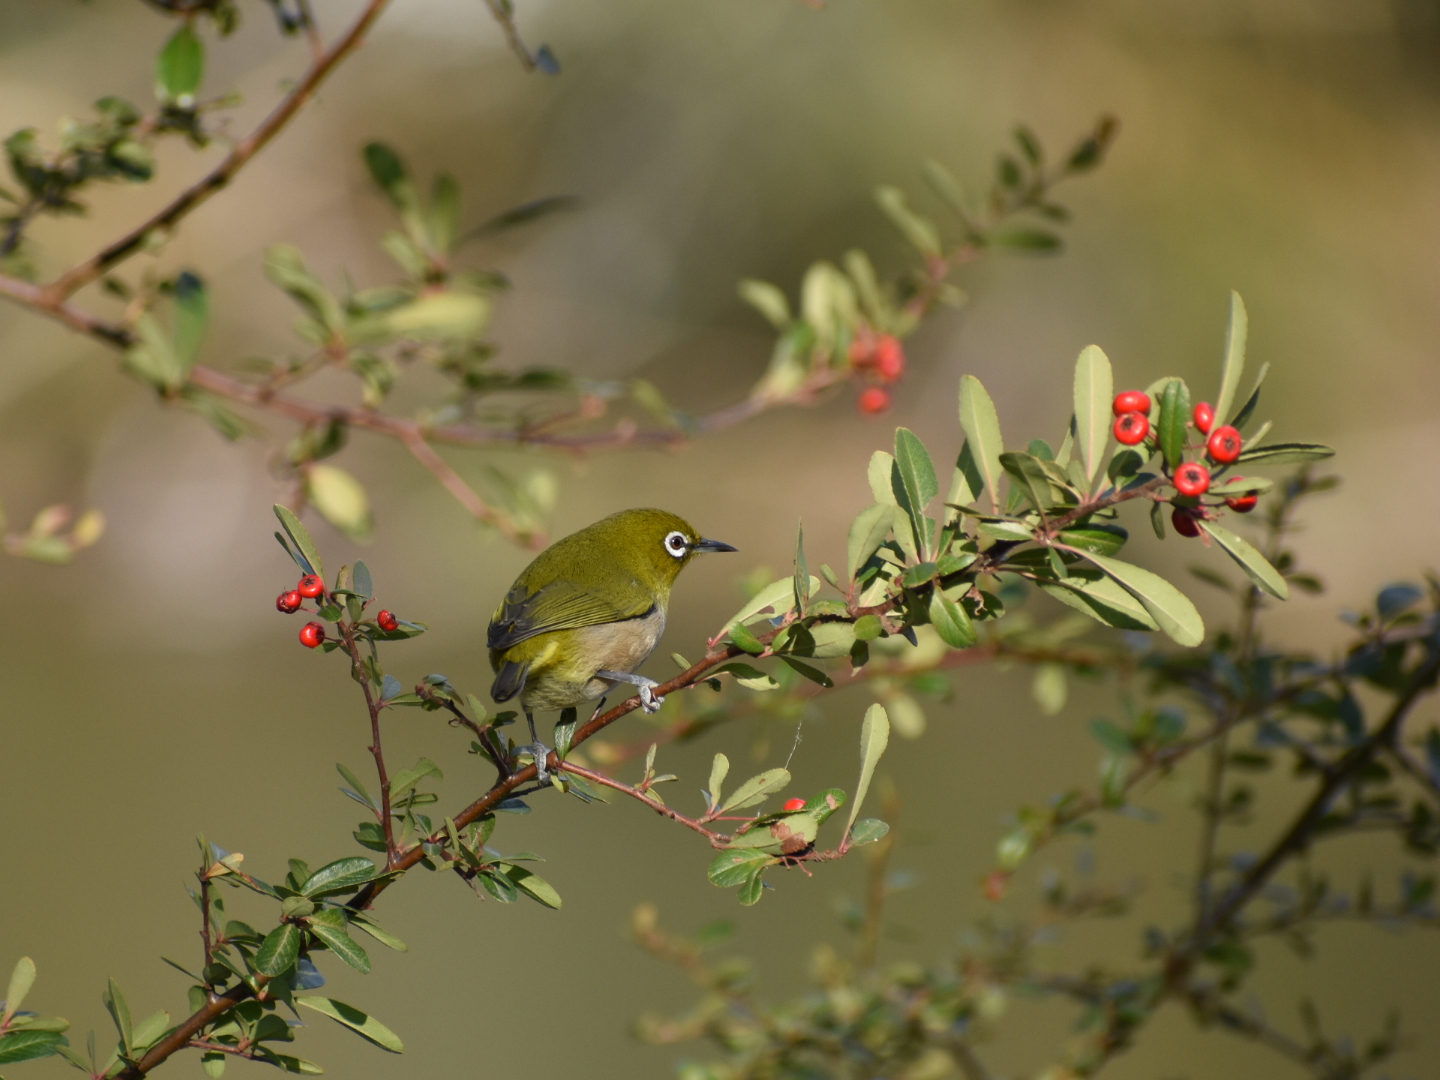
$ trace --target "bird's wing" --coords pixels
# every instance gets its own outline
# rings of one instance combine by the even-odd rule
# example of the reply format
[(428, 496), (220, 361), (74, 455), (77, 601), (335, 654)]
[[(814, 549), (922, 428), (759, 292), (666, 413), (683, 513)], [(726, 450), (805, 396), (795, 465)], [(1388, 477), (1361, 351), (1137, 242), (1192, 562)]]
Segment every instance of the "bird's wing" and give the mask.
[(621, 621), (644, 616), (654, 609), (654, 601), (643, 596), (627, 607), (621, 607), (581, 585), (563, 579), (552, 582), (531, 594), (518, 585), (509, 592), (488, 628), (487, 645), (490, 650), (503, 650), (534, 636), (549, 632)]

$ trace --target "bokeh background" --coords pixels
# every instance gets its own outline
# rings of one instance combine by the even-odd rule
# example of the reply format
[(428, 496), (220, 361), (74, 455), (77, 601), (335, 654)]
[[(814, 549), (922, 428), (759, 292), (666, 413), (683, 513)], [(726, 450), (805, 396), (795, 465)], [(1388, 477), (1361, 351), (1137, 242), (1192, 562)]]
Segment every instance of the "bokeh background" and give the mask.
[[(861, 420), (847, 391), (811, 410), (777, 412), (673, 454), (618, 453), (576, 464), (536, 454), (451, 457), (464, 472), (553, 470), (559, 481), (556, 536), (624, 505), (665, 505), (742, 550), (686, 572), (663, 650), (691, 651), (738, 604), (737, 577), (759, 564), (786, 571), (797, 519), (804, 521), (813, 561), (843, 562), (844, 528), (867, 499), (863, 467), (902, 422), (944, 454), (958, 445), (954, 388), (966, 371), (986, 382), (1011, 433), (1058, 437), (1069, 409), (1069, 367), (1084, 344), (1102, 344), (1126, 386), (1178, 371), (1200, 390), (1217, 382), (1229, 288), (1249, 303), (1252, 363), (1272, 362), (1265, 398), (1278, 438), (1330, 442), (1347, 488), (1310, 509), (1302, 552), (1331, 589), (1272, 614), (1268, 633), (1325, 652), (1343, 638), (1336, 612), (1436, 562), (1440, 302), (1440, 6), (1428, 0), (835, 0), (821, 11), (787, 0), (522, 2), (521, 29), (558, 53), (561, 76), (525, 75), (475, 0), (397, 0), (367, 43), (278, 141), (183, 227), (161, 262), (202, 272), (216, 297), (206, 362), (296, 351), (290, 303), (261, 278), (264, 245), (295, 242), (327, 279), (377, 283), (392, 274), (376, 242), (390, 221), (359, 166), (363, 141), (388, 140), (424, 175), (445, 168), (462, 182), (468, 223), (543, 194), (576, 195), (577, 210), (467, 253), (514, 279), (494, 327), (503, 364), (555, 364), (595, 378), (645, 375), (691, 411), (738, 400), (766, 363), (768, 328), (734, 296), (742, 275), (794, 286), (807, 263), (860, 244), (893, 269), (906, 254), (869, 199), (876, 183), (899, 182), (928, 210), (918, 166), (929, 155), (978, 186), (1018, 120), (1058, 152), (1107, 110), (1124, 125), (1110, 161), (1061, 194), (1077, 215), (1060, 258), (990, 258), (961, 274), (971, 307), (934, 318), (908, 343), (913, 367), (886, 419)], [(200, 831), (273, 880), (291, 855), (319, 863), (349, 852), (354, 807), (335, 793), (334, 760), (364, 767), (362, 716), (340, 662), (304, 652), (271, 600), (294, 574), (272, 541), (269, 504), (282, 493), (259, 442), (227, 446), (193, 416), (165, 411), (98, 346), (12, 307), (0, 307), (0, 498), (16, 520), (53, 501), (102, 507), (111, 525), (102, 543), (65, 569), (0, 560), (0, 967), (31, 954), (41, 973), (32, 1003), (110, 1038), (98, 994), (113, 975), (137, 1012), (184, 1011), (183, 980), (156, 957), (193, 962), (196, 915), (185, 893)], [(693, 1048), (647, 1048), (628, 1033), (636, 1014), (684, 1005), (689, 984), (627, 942), (628, 911), (649, 900), (681, 931), (729, 917), (771, 1000), (800, 990), (812, 947), (845, 939), (829, 905), (860, 886), (859, 862), (788, 877), (753, 910), (705, 882), (708, 850), (636, 808), (554, 801), (496, 834), (500, 848), (539, 850), (565, 909), (479, 902), (454, 880), (421, 874), (386, 895), (380, 916), (412, 952), (376, 952), (372, 978), (329, 967), (334, 995), (371, 1010), (406, 1039), (408, 1053), (391, 1060), (330, 1024), (307, 1031), (297, 1051), (340, 1076), (666, 1076)], [(919, 740), (894, 744), (884, 766), (905, 801), (896, 863), (916, 884), (894, 899), (886, 959), (944, 960), (963, 928), (992, 910), (976, 888), (1009, 810), (1094, 777), (1086, 720), (1116, 706), (1108, 689), (1077, 690), (1060, 718), (1041, 717), (1022, 672), (968, 671)], [(364, 552), (386, 605), (433, 628), (388, 661), (403, 681), (437, 670), (478, 691), (489, 684), (481, 643), (488, 612), (529, 556), (482, 532), (395, 446), (358, 437), (341, 460), (373, 493), (379, 535)], [(149, 99), (152, 59), (173, 24), (136, 0), (9, 0), (0, 7), (0, 133), (84, 113), (104, 93)], [(1411, 1037), (1392, 1075), (1440, 1073), (1435, 941), (1356, 927), (1323, 932), (1315, 961), (1268, 948), (1252, 990), (1273, 1023), (1298, 1034), (1297, 1001), (1309, 995), (1331, 1030), (1367, 1037), (1396, 1006)], [(1184, 775), (1154, 801), (1161, 823), (1109, 820), (1092, 848), (1099, 877), (1141, 887), (1137, 920), (1068, 936), (1050, 950), (1055, 963), (1137, 958), (1140, 926), (1178, 917), (1191, 858), (1193, 782)], [(1294, 1067), (1169, 1011), (1111, 1071), (1118, 1078), (1283, 1077)], [(39, 225), (41, 269), (51, 273), (139, 219), (220, 154), (166, 147), (156, 184), (96, 192), (91, 217)], [(212, 51), (205, 91), (240, 90), (235, 131), (251, 125), (306, 59), (254, 0), (239, 34)], [(863, 692), (826, 701), (794, 755), (798, 790), (851, 784)], [(736, 726), (660, 756), (693, 801), (714, 751), (760, 766), (781, 763), (795, 732)], [(1017, 1002), (988, 1056), (1003, 1075), (1031, 1075), (1067, 1037), (1070, 1009)], [(394, 758), (430, 754), (446, 768), (445, 802), (464, 803), (485, 779), (462, 739), (430, 715), (393, 721)], [(1390, 844), (1340, 842), (1316, 856), (1344, 886), (1373, 870), (1384, 895), (1403, 861)], [(1071, 871), (1077, 848), (1058, 846), (1019, 877), (1002, 915), (1024, 915), (1044, 866)], [(1139, 559), (1171, 573), (1218, 556), (1150, 541), (1137, 517)], [(1287, 805), (1278, 793), (1227, 848), (1259, 844)], [(317, 524), (329, 561), (353, 560), (355, 545)], [(321, 24), (334, 33), (357, 4), (321, 1)], [(1212, 625), (1227, 616), (1218, 594), (1190, 584)], [(237, 898), (231, 912), (264, 925), (266, 908)], [(58, 1057), (23, 1075), (60, 1076)]]

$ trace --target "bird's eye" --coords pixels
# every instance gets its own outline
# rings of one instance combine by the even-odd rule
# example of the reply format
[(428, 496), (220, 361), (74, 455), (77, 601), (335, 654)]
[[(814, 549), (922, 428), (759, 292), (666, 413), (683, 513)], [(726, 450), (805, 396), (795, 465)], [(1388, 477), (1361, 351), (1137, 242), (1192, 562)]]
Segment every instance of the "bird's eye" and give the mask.
[(685, 534), (679, 531), (672, 531), (664, 538), (664, 545), (669, 554), (677, 558), (681, 558), (686, 554), (689, 547), (689, 541)]

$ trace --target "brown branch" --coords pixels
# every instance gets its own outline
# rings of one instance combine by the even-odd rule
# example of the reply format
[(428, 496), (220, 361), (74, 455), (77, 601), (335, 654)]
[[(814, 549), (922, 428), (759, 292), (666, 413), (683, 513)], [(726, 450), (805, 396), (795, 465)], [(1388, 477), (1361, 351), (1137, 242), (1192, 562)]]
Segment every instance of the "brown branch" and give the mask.
[(708, 829), (699, 821), (689, 817), (660, 802), (656, 801), (645, 792), (598, 772), (581, 767), (569, 761), (560, 761), (555, 771), (571, 773), (587, 781), (615, 790), (639, 801), (657, 813), (670, 819), (705, 836), (715, 848), (724, 847), (731, 837)]
[(548, 541), (544, 531), (521, 530), (511, 516), (495, 509), (483, 500), (465, 481), (428, 443), (416, 425), (410, 425), (400, 439), (415, 458), (431, 472), (439, 481), (477, 520), (494, 528), (510, 541), (538, 550), (546, 546)]
[(1380, 726), (1362, 743), (1345, 754), (1322, 780), (1315, 793), (1287, 830), (1211, 910), (1186, 943), (1169, 958), (1171, 980), (1184, 979), (1196, 957), (1217, 931), (1226, 926), (1265, 885), (1285, 861), (1308, 845), (1315, 828), (1344, 788), (1366, 768), (1380, 750), (1393, 744), (1410, 709), (1440, 674), (1440, 650), (1420, 665)]
[(375, 761), (380, 790), (380, 814), (386, 845), (386, 871), (391, 871), (396, 856), (389, 779), (383, 751), (380, 717), (384, 705), (376, 699), (363, 663), (353, 623), (340, 622), (340, 627), (345, 647), (350, 657), (353, 671), (364, 695), (371, 728), (372, 742), (368, 749)]
[(368, 0), (364, 9), (355, 21), (335, 43), (318, 55), (293, 89), (251, 133), (234, 146), (225, 159), (202, 179), (188, 188), (157, 213), (126, 235), (64, 273), (43, 289), (49, 307), (61, 304), (77, 291), (141, 249), (152, 231), (174, 228), (182, 219), (231, 181), (241, 168), (272, 140), (313, 96), (325, 79), (341, 61), (362, 43), (366, 34), (390, 0)]

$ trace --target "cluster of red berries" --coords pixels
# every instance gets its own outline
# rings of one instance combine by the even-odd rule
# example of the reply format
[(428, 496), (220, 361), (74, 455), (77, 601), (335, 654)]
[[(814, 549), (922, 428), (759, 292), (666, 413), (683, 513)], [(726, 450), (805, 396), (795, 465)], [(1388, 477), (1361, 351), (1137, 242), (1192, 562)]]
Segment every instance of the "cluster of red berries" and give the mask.
[[(302, 576), (294, 589), (280, 593), (276, 600), (276, 609), (283, 613), (290, 614), (300, 610), (305, 600), (322, 598), (325, 594), (325, 585), (318, 575), (308, 574)], [(306, 623), (299, 632), (299, 640), (305, 646), (312, 649), (320, 646), (327, 640), (323, 623), (312, 621)], [(382, 631), (391, 632), (399, 628), (399, 620), (389, 610), (381, 610), (376, 617), (376, 623)]]
[[(1112, 411), (1116, 417), (1113, 430), (1116, 441), (1126, 446), (1137, 446), (1151, 438), (1151, 398), (1142, 391), (1131, 390), (1117, 394), (1112, 405)], [(1193, 407), (1192, 425), (1206, 436), (1205, 452), (1212, 463), (1228, 466), (1237, 461), (1243, 448), (1243, 440), (1238, 430), (1230, 425), (1215, 426), (1215, 413), (1211, 403), (1202, 402)], [(1175, 471), (1173, 482), (1180, 496), (1197, 499), (1210, 489), (1211, 473), (1204, 464), (1194, 461), (1181, 464)], [(1200, 535), (1199, 518), (1205, 515), (1199, 507), (1176, 506), (1172, 512), (1172, 524), (1181, 536), (1194, 537)], [(1257, 506), (1258, 496), (1252, 492), (1224, 498), (1226, 505), (1236, 513), (1249, 513)]]
[(863, 414), (872, 415), (886, 411), (892, 402), (892, 396), (885, 387), (897, 381), (903, 376), (906, 366), (904, 349), (899, 339), (893, 334), (874, 335), (864, 328), (850, 347), (851, 366), (873, 382), (863, 389), (858, 400), (858, 407)]

